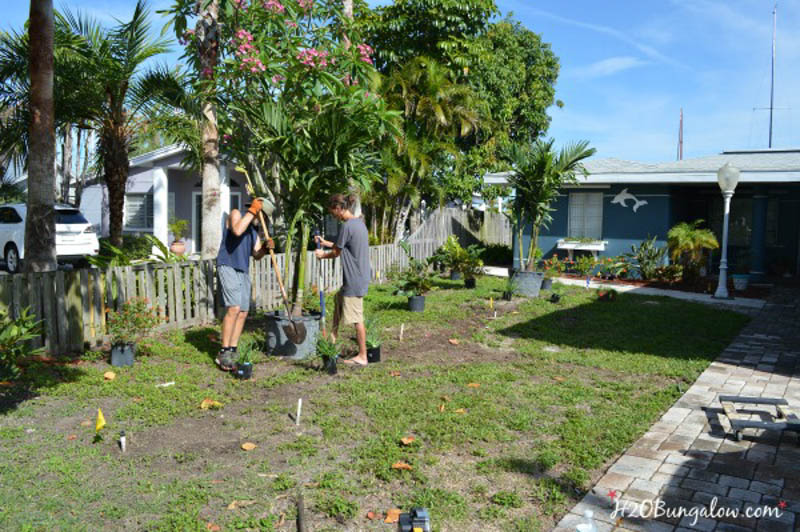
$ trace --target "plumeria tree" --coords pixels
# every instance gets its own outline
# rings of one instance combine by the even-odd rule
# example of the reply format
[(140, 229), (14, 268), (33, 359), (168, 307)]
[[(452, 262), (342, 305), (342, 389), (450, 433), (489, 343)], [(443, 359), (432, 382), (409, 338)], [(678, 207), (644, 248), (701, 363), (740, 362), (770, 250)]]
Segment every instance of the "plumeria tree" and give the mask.
[[(312, 227), (321, 221), (330, 194), (347, 191), (353, 182), (364, 192), (378, 177), (378, 150), (385, 135), (399, 135), (395, 120), (399, 114), (391, 111), (376, 90), (378, 81), (372, 58), (373, 50), (362, 42), (354, 27), (344, 17), (341, 0), (219, 0), (219, 55), (215, 67), (206, 66), (199, 76), (214, 83), (223, 152), (245, 167), (254, 180), (255, 193), (275, 203), (278, 216), (284, 220), (287, 256), (286, 272), (295, 271), (293, 314), (301, 313), (307, 252)], [(176, 30), (190, 43), (199, 36), (187, 30), (186, 20), (176, 17)], [(191, 16), (191, 0), (178, 0), (184, 3), (186, 17)]]

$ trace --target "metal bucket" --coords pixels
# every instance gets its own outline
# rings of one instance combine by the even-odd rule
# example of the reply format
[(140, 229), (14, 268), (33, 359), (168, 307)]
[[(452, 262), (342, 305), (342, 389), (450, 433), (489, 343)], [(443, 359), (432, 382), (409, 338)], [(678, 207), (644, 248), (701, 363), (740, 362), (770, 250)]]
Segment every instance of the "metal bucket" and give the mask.
[(317, 336), (318, 337), (321, 314), (317, 313), (305, 314), (301, 317), (294, 318), (294, 322), (302, 322), (305, 326), (307, 333), (306, 339), (300, 345), (290, 342), (282, 327), (290, 325), (290, 320), (286, 318), (286, 313), (281, 311), (275, 311), (266, 316), (265, 339), (268, 354), (287, 357), (293, 360), (304, 360), (315, 356)]
[(544, 272), (538, 272), (516, 271), (513, 277), (516, 287), (515, 294), (522, 295), (528, 297), (538, 297), (544, 277)]

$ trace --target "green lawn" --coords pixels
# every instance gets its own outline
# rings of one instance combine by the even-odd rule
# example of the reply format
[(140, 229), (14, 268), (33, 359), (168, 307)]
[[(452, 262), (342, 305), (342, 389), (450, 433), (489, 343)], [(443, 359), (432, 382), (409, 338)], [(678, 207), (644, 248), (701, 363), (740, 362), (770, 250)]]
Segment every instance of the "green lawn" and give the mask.
[[(379, 316), (384, 333), (383, 362), (363, 369), (341, 368), (338, 376), (323, 375), (311, 364), (298, 365), (259, 356), (253, 381), (239, 382), (214, 369), (215, 329), (200, 328), (147, 340), (134, 368), (118, 370), (115, 381), (103, 380), (110, 365), (89, 355), (81, 364), (28, 366), (22, 385), (0, 391), (0, 530), (207, 530), (210, 522), (226, 530), (294, 530), (295, 494), (303, 491), (311, 530), (391, 530), (395, 527), (364, 517), (371, 510), (380, 516), (391, 507), (429, 506), (438, 530), (495, 530), (547, 530), (573, 504), (610, 463), (668, 408), (738, 332), (748, 318), (732, 312), (675, 300), (622, 294), (616, 302), (599, 302), (594, 292), (557, 286), (563, 297), (556, 305), (543, 299), (497, 302), (503, 282), (486, 278), (472, 291), (463, 289), (460, 282), (439, 281), (422, 315), (406, 311), (404, 298), (392, 296), (389, 287), (373, 287), (367, 299), (367, 315)], [(101, 407), (108, 423), (103, 442), (92, 443), (97, 407)], [(120, 454), (115, 439), (121, 429), (128, 433), (128, 452)], [(299, 428), (289, 416), (302, 396), (304, 407)], [(220, 410), (200, 410), (204, 397), (222, 402)], [(257, 316), (247, 338), (261, 341)], [(411, 470), (392, 469), (396, 462), (409, 463)], [(242, 442), (256, 443), (254, 451), (242, 451)], [(399, 442), (406, 435), (416, 438), (409, 446)], [(496, 320), (488, 304), (495, 297)], [(155, 386), (172, 380), (172, 387)]]

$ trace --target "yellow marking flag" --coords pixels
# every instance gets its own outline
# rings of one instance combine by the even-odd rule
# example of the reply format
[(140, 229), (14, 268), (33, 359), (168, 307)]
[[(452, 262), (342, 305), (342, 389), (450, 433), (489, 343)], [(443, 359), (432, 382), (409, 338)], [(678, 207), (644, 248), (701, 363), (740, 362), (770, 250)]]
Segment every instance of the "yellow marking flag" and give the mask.
[(98, 408), (98, 411), (96, 423), (96, 432), (99, 432), (106, 424), (103, 414), (100, 408)]

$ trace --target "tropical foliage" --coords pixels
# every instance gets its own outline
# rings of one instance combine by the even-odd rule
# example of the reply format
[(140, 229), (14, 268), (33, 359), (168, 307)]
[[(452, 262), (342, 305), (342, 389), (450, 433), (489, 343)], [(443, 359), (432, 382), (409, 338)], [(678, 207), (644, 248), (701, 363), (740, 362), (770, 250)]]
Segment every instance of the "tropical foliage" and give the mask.
[(631, 246), (631, 252), (626, 254), (625, 257), (632, 260), (630, 264), (632, 271), (636, 271), (642, 280), (650, 280), (657, 277), (658, 268), (663, 266), (667, 251), (667, 248), (658, 246), (656, 236), (641, 242), (639, 246)]
[(699, 219), (692, 222), (683, 222), (676, 225), (669, 230), (667, 236), (667, 243), (671, 260), (675, 263), (683, 266), (683, 275), (690, 280), (699, 277), (700, 268), (706, 263), (706, 251), (720, 248), (714, 233), (709, 229), (699, 227), (705, 222)]
[[(506, 156), (514, 169), (508, 183), (515, 189), (515, 196), (511, 206), (511, 211), (516, 228), (519, 245), (519, 268), (534, 271), (536, 264), (536, 254), (539, 233), (542, 228), (547, 228), (552, 220), (552, 204), (563, 185), (577, 183), (577, 173), (586, 174), (581, 162), (595, 153), (595, 148), (589, 148), (588, 140), (569, 144), (557, 152), (554, 148), (554, 139), (544, 141), (537, 141), (531, 145), (514, 144)], [(529, 225), (533, 228), (528, 249), (527, 257), (523, 260), (522, 240), (523, 228)]]

